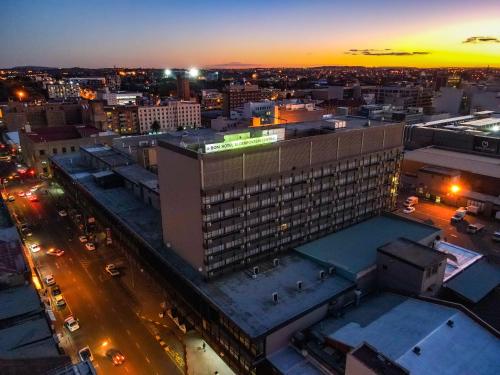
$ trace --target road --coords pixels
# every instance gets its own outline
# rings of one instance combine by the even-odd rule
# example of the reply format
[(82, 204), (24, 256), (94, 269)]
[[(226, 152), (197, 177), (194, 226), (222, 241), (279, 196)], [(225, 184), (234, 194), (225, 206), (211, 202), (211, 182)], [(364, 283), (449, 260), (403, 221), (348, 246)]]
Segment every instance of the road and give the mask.
[[(439, 227), (443, 230), (443, 237), (449, 242), (478, 252), (485, 255), (493, 262), (500, 264), (500, 243), (493, 242), (491, 238), (493, 231), (500, 231), (500, 223), (493, 220), (488, 220), (479, 216), (475, 216), (468, 214), (462, 222), (457, 224), (451, 224), (450, 219), (456, 211), (456, 207), (439, 204), (422, 200), (415, 206), (416, 210), (410, 214), (406, 214), (402, 213), (403, 207), (402, 201), (407, 197), (404, 195), (399, 203), (396, 213), (404, 217), (410, 218)], [(466, 232), (467, 225), (471, 223), (480, 223), (486, 226), (480, 233), (474, 234), (470, 234)]]
[[(114, 278), (105, 272), (104, 267), (114, 255), (103, 246), (94, 251), (87, 251), (78, 239), (79, 234), (68, 218), (58, 216), (57, 195), (43, 193), (44, 187), (37, 194), (40, 202), (30, 202), (28, 199), (16, 196), (18, 191), (25, 190), (36, 183), (33, 179), (31, 183), (18, 184), (7, 188), (9, 194), (15, 195), (16, 201), (9, 203), (10, 211), (33, 226), (33, 236), (27, 238), (27, 243), (38, 242), (43, 250), (32, 254), (36, 265), (42, 276), (53, 274), (67, 303), (66, 307), (59, 309), (53, 307), (57, 318), (56, 331), (63, 334), (62, 344), (71, 357), (77, 361), (77, 350), (88, 345), (92, 350), (95, 360), (95, 366), (99, 374), (175, 374), (180, 372), (155, 339), (148, 324), (137, 316), (137, 302), (133, 295), (118, 277)], [(119, 349), (127, 359), (123, 365), (115, 367), (105, 355), (106, 351), (111, 348)], [(71, 333), (62, 326), (63, 318), (72, 315), (80, 321), (80, 329)], [(60, 257), (47, 255), (46, 250), (52, 247), (64, 250), (64, 255)], [(3, 168), (3, 174), (8, 169)]]

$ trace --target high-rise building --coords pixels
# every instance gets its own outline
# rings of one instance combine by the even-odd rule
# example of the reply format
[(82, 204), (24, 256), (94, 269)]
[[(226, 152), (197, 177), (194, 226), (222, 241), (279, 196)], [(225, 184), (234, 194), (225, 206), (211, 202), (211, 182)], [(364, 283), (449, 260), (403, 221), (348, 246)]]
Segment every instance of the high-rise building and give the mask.
[(80, 97), (80, 87), (78, 83), (57, 83), (53, 84), (47, 84), (47, 90), (49, 99), (64, 100), (70, 98), (76, 98)]
[(191, 97), (190, 92), (189, 79), (190, 78), (186, 77), (185, 73), (179, 73), (177, 76), (177, 96), (180, 100), (189, 101)]
[(106, 128), (102, 130), (108, 130), (113, 131), (119, 134), (137, 134), (140, 130), (138, 114), (138, 107), (134, 105), (127, 106), (112, 106), (103, 108), (106, 114)]
[(192, 128), (201, 126), (201, 115), (200, 104), (193, 102), (170, 100), (165, 105), (155, 106), (140, 106), (138, 110), (140, 130), (141, 133), (145, 133), (156, 129), (152, 129), (152, 125), (156, 121), (159, 126), (158, 131), (170, 131), (175, 130), (180, 127), (188, 127)]
[(343, 118), (328, 122), (299, 123), (279, 128), (252, 129), (242, 132), (222, 135), (216, 134), (211, 138), (184, 137), (176, 142), (162, 140), (158, 142), (158, 159), (164, 242), (204, 275), (209, 278), (273, 255), (278, 252), (356, 223), (394, 206), (402, 154), (403, 125), (398, 123), (370, 122), (357, 118)]
[(239, 107), (243, 106), (244, 103), (251, 102), (257, 102), (262, 100), (262, 95), (261, 91), (257, 85), (229, 85), (223, 94), (223, 112), (224, 116), (229, 117), (231, 111)]

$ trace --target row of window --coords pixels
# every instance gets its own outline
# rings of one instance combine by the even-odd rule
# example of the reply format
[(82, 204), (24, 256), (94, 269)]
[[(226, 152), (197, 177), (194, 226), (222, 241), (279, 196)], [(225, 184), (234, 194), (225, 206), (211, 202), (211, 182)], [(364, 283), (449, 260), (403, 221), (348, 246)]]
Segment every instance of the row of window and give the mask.
[[(43, 156), (46, 155), (46, 150), (42, 149), (40, 149), (39, 152), (39, 156)], [(62, 146), (61, 151), (63, 154), (68, 152), (67, 147), (63, 147)], [(57, 148), (53, 148), (52, 151), (52, 155), (54, 155), (58, 154), (58, 150)], [(70, 152), (75, 152), (75, 146), (70, 146)]]

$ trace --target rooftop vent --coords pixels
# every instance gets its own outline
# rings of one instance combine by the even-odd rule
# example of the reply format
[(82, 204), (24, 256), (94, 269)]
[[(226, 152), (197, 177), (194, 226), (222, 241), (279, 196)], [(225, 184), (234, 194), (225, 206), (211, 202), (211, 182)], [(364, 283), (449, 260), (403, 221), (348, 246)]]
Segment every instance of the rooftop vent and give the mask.
[(280, 264), (280, 262), (278, 258), (274, 258), (273, 261), (273, 265), (274, 267), (278, 267)]
[(277, 292), (273, 292), (272, 295), (273, 302), (276, 304), (279, 302), (278, 295), (278, 293)]
[(421, 353), (421, 348), (419, 346), (415, 346), (413, 349), (413, 352), (418, 355), (422, 354)]
[(254, 267), (253, 268), (253, 274), (256, 275), (259, 273), (259, 268), (260, 267), (256, 266)]
[(298, 291), (302, 291), (303, 289), (303, 282), (301, 281), (297, 281), (296, 286)]
[(324, 280), (326, 276), (326, 275), (324, 270), (320, 270), (318, 274), (318, 276), (320, 280)]
[(329, 267), (328, 272), (331, 276), (332, 275), (335, 273), (335, 267), (331, 266), (333, 267)]
[(450, 320), (447, 321), (447, 324), (449, 327), (453, 327), (454, 325), (454, 321), (450, 319)]

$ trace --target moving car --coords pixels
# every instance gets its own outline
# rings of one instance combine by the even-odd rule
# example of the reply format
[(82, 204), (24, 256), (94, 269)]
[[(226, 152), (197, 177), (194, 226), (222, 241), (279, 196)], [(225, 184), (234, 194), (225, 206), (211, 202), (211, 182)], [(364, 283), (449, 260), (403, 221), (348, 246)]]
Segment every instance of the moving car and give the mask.
[(85, 246), (87, 250), (91, 251), (95, 250), (95, 246), (92, 242), (89, 242), (85, 243)]
[(94, 358), (90, 349), (89, 346), (86, 346), (84, 347), (78, 351), (79, 358), (83, 361), (89, 360), (93, 362)]
[(31, 230), (28, 226), (26, 226), (21, 228), (21, 232), (24, 236), (29, 237), (33, 235), (32, 231)]
[(57, 284), (52, 287), (51, 292), (52, 296), (54, 296), (54, 297), (61, 294), (61, 290), (59, 286)]
[(467, 211), (467, 209), (463, 207), (458, 208), (455, 213), (450, 219), (452, 223), (457, 223), (462, 221), (466, 215)]
[(34, 202), (38, 202), (39, 200), (37, 196), (35, 195), (29, 196), (29, 201)]
[(33, 244), (29, 245), (29, 249), (34, 253), (40, 251), (41, 249), (40, 245), (36, 243), (31, 243)]
[(79, 236), (79, 241), (82, 243), (86, 243), (88, 241), (87, 236), (83, 235), (81, 236)]
[(105, 268), (106, 272), (110, 274), (112, 276), (117, 276), (121, 274), (114, 264), (107, 264)]
[(38, 187), (36, 186), (33, 187), (29, 190), (33, 193), (37, 191), (38, 189)]
[(411, 206), (406, 207), (403, 211), (403, 212), (407, 214), (413, 213), (416, 210), (415, 207)]
[(8, 197), (8, 201), (11, 202), (15, 201), (15, 197), (13, 195), (9, 195)]
[(25, 195), (26, 194), (22, 191), (18, 192), (18, 194), (19, 197), (24, 197)]
[(110, 349), (106, 352), (106, 356), (112, 361), (115, 366), (121, 365), (125, 361), (125, 357), (124, 356), (119, 350), (115, 349)]
[(56, 283), (54, 278), (52, 274), (51, 274), (44, 276), (44, 281), (47, 286), (50, 286), (55, 284)]
[(59, 216), (61, 217), (65, 217), (67, 216), (67, 212), (65, 210), (62, 210), (58, 211)]
[(61, 308), (67, 305), (66, 304), (66, 303), (62, 295), (63, 294), (59, 294), (54, 297), (54, 300), (57, 307)]
[(54, 248), (50, 248), (46, 253), (47, 255), (58, 256), (62, 256), (64, 253), (64, 251), (59, 249)]
[(26, 193), (25, 191), (25, 196), (28, 197), (32, 195), (32, 192), (31, 191), (27, 191)]
[(68, 316), (64, 321), (64, 326), (71, 332), (73, 332), (79, 329), (80, 328), (78, 320), (77, 320), (72, 316)]

